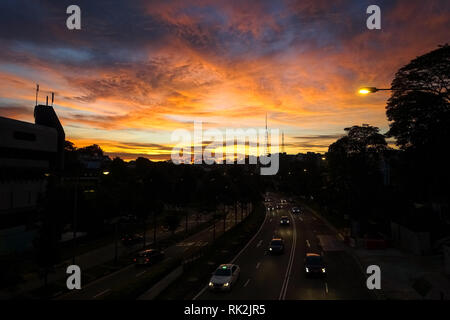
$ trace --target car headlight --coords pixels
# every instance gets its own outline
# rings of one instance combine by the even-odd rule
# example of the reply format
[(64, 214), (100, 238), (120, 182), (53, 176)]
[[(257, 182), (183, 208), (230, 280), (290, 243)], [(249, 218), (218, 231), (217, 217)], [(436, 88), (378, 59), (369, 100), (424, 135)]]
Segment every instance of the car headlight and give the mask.
[(228, 287), (229, 285), (228, 281), (227, 283), (224, 283), (223, 285), (224, 287)]
[(325, 273), (326, 271), (326, 269), (324, 268), (322, 268), (322, 273)]
[(272, 248), (269, 248), (270, 251), (272, 251)]
[(209, 286), (212, 287), (214, 284), (211, 282), (209, 282)]
[(306, 267), (305, 269), (308, 274), (309, 270), (309, 269)]

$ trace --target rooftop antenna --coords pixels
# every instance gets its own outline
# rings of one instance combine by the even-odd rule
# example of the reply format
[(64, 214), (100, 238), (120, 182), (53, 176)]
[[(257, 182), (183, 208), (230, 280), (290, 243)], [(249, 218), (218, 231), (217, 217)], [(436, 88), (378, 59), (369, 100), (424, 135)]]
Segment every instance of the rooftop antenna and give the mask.
[(52, 92), (52, 101), (51, 105), (53, 108), (54, 98), (54, 92)]
[(38, 96), (39, 88), (39, 84), (36, 84), (36, 96), (35, 105), (37, 105)]
[(48, 106), (48, 94), (46, 97), (46, 106)]

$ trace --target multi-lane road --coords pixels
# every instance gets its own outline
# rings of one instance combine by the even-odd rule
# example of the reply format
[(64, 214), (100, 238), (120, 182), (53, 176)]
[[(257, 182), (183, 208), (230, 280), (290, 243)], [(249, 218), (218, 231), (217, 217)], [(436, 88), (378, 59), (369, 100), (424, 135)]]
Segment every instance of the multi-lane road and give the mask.
[[(257, 234), (238, 255), (233, 262), (241, 267), (240, 277), (230, 292), (210, 292), (205, 288), (196, 295), (195, 300), (237, 299), (270, 300), (347, 299), (370, 299), (374, 298), (366, 286), (366, 280), (358, 263), (347, 251), (343, 243), (338, 239), (338, 235), (325, 224), (321, 219), (304, 207), (301, 214), (291, 215), (291, 206), (288, 205), (281, 209), (266, 212), (266, 218)], [(307, 252), (322, 253), (327, 266), (327, 276), (323, 278), (309, 278), (304, 275), (304, 259)], [(267, 251), (270, 242), (274, 235), (279, 235), (285, 240), (285, 252), (281, 255), (269, 255)], [(280, 216), (289, 216), (291, 221), (290, 226), (280, 226)], [(274, 202), (279, 201), (276, 197), (270, 196)]]

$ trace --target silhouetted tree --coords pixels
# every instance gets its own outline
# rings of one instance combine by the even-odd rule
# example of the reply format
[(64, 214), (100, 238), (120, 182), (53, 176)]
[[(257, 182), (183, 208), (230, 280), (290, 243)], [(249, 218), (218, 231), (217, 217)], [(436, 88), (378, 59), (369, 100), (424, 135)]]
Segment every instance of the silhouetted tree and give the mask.
[(403, 149), (414, 147), (421, 148), (429, 146), (431, 150), (447, 140), (450, 132), (450, 101), (449, 97), (450, 81), (450, 46), (445, 45), (413, 60), (397, 72), (392, 83), (393, 92), (387, 104), (386, 110), (387, 118), (391, 121), (388, 136), (395, 137), (399, 146)]
[(435, 50), (416, 58), (398, 71), (392, 83), (393, 92), (388, 102), (386, 109), (387, 118), (391, 121), (388, 136), (395, 137), (400, 148), (406, 151), (402, 156), (403, 165), (399, 167), (399, 173), (403, 178), (400, 182), (403, 192), (409, 197), (411, 202), (427, 202), (448, 203), (448, 195), (450, 176), (447, 158), (443, 156), (442, 151), (447, 149), (450, 132), (450, 99), (449, 95), (450, 83), (450, 46), (444, 45)]
[(383, 184), (383, 180), (380, 171), (380, 163), (387, 148), (387, 144), (383, 135), (379, 133), (379, 129), (369, 125), (346, 127), (347, 135), (339, 139), (334, 143), (330, 145), (327, 155), (329, 167), (331, 190), (335, 196), (336, 203), (335, 204), (341, 212), (351, 213), (355, 216), (360, 216), (368, 214), (369, 208), (375, 208), (374, 204), (368, 207), (368, 203), (377, 203), (377, 199), (381, 198), (381, 191)]

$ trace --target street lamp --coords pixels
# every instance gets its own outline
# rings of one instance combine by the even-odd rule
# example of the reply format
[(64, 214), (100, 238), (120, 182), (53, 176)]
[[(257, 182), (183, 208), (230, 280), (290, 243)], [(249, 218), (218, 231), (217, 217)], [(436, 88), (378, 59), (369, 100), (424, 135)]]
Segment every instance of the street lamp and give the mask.
[(109, 175), (110, 172), (108, 171), (103, 171), (102, 174), (105, 175)]
[(394, 90), (391, 88), (385, 88), (367, 87), (361, 87), (358, 92), (361, 94), (365, 95), (370, 93), (374, 93), (380, 91), (385, 91)]
[[(358, 90), (358, 91), (360, 94), (365, 95), (370, 93), (374, 93), (380, 91), (398, 91), (403, 90), (403, 89), (387, 88), (366, 87), (363, 87)], [(409, 88), (405, 88), (405, 90), (418, 91), (425, 91), (429, 90), (429, 88), (421, 87), (423, 88), (417, 87), (418, 88), (410, 87)]]

